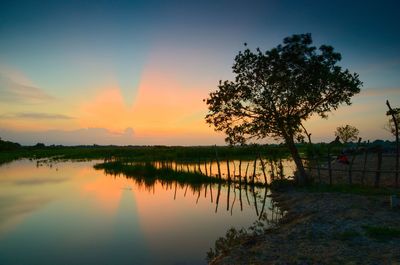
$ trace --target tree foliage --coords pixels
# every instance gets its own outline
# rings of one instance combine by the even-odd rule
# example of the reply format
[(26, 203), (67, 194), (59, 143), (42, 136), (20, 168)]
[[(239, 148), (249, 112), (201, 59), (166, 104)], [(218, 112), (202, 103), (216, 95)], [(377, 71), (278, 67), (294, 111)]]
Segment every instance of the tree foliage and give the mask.
[(337, 127), (335, 132), (335, 136), (339, 137), (339, 138), (343, 143), (347, 143), (347, 142), (356, 140), (358, 139), (359, 131), (356, 127), (349, 125), (344, 125), (346, 126), (341, 126)]
[(18, 149), (22, 148), (20, 144), (9, 141), (5, 141), (1, 139), (1, 136), (0, 138), (0, 151), (10, 151)]
[(323, 45), (318, 48), (311, 46), (312, 42), (311, 34), (302, 34), (284, 38), (283, 44), (264, 52), (258, 49), (254, 52), (249, 49), (240, 52), (235, 58), (233, 68), (236, 80), (220, 82), (216, 91), (210, 93), (206, 101), (209, 111), (206, 117), (206, 121), (214, 126), (216, 131), (223, 131), (226, 135), (226, 141), (232, 144), (242, 144), (251, 139), (261, 139), (267, 137), (271, 137), (284, 140), (289, 147), (301, 175), (305, 177), (305, 172), (294, 143), (297, 134), (301, 133), (301, 124), (313, 114), (326, 118), (329, 111), (337, 109), (342, 103), (351, 104), (350, 99), (353, 95), (359, 92), (362, 84), (357, 75), (349, 72), (336, 65), (341, 59), (340, 53), (335, 52), (332, 46)]

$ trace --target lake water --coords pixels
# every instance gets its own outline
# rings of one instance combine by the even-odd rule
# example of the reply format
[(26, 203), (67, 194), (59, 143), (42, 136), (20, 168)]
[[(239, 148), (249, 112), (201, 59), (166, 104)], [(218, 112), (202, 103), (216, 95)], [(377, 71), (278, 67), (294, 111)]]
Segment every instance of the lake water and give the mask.
[(200, 187), (181, 186), (175, 183), (162, 183), (158, 181), (151, 186), (130, 178), (105, 175), (103, 171), (93, 169), (94, 162), (61, 162), (51, 165), (41, 165), (35, 161), (20, 160), (0, 166), (0, 264), (127, 264), (205, 264), (206, 253), (214, 244), (215, 240), (223, 235), (231, 227), (240, 228), (249, 226), (257, 219), (261, 212), (270, 212), (271, 202), (265, 189), (260, 188), (241, 190), (233, 186), (208, 185)]

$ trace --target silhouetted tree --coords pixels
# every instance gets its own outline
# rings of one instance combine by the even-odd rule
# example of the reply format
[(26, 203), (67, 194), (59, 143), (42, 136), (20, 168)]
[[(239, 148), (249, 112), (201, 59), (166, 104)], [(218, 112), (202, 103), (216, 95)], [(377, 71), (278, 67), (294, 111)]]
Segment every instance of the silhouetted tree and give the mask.
[(44, 143), (38, 143), (33, 147), (38, 148), (45, 148), (46, 147)]
[[(394, 136), (399, 135), (398, 127), (396, 131), (396, 125), (398, 126), (400, 123), (400, 108), (395, 108), (393, 109), (389, 109), (391, 110), (387, 111), (386, 115), (390, 117), (387, 123), (388, 124), (385, 124), (384, 128)], [(387, 100), (387, 104), (391, 105), (389, 103)]]
[(346, 125), (344, 126), (340, 126), (336, 128), (335, 135), (337, 137), (344, 143), (346, 143), (350, 141), (357, 140), (358, 138), (359, 130), (355, 127), (350, 125)]
[(15, 150), (21, 148), (21, 146), (20, 144), (9, 141), (2, 140), (0, 137), (0, 151), (8, 151)]
[(389, 120), (389, 125), (390, 131), (396, 138), (396, 171), (395, 175), (396, 187), (400, 186), (399, 185), (398, 181), (399, 175), (399, 148), (400, 150), (399, 141), (399, 130), (400, 112), (400, 108), (392, 108), (388, 100), (387, 99), (386, 104), (388, 107), (389, 111), (385, 114), (392, 117)]
[(265, 52), (258, 49), (254, 52), (247, 49), (237, 55), (233, 67), (233, 72), (236, 76), (234, 81), (221, 81), (216, 91), (210, 93), (206, 101), (209, 111), (206, 117), (207, 123), (214, 125), (216, 131), (223, 131), (227, 136), (225, 140), (231, 144), (243, 143), (252, 138), (260, 139), (267, 137), (272, 137), (284, 140), (290, 150), (298, 170), (297, 179), (299, 183), (305, 183), (308, 179), (295, 144), (296, 135), (300, 132), (302, 123), (315, 113), (325, 119), (329, 111), (337, 109), (341, 103), (351, 104), (350, 99), (353, 95), (359, 92), (362, 84), (357, 75), (349, 72), (336, 65), (341, 58), (340, 54), (334, 51), (332, 46), (323, 45), (318, 48), (311, 46), (312, 42), (311, 34), (301, 34), (285, 38), (282, 45)]

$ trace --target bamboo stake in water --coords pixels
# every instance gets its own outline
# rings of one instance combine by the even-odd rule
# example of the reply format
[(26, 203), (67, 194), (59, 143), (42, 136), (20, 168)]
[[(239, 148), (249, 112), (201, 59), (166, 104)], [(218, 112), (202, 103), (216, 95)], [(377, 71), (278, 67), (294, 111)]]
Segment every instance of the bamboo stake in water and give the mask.
[(240, 182), (239, 187), (239, 194), (240, 208), (242, 212), (243, 210), (242, 195), (242, 191), (241, 193), (242, 189), (241, 182), (241, 177), (239, 174), (239, 184)]
[(233, 180), (235, 180), (236, 174), (236, 167), (235, 160), (233, 160)]
[(200, 160), (198, 160), (198, 169), (201, 175), (202, 173), (203, 175), (200, 164)]
[(284, 167), (282, 161), (282, 159), (280, 159), (279, 162), (279, 175), (280, 179), (283, 179), (284, 177)]
[(218, 154), (216, 146), (214, 146), (215, 150), (217, 164), (218, 170), (218, 176), (220, 180), (221, 178), (221, 174), (220, 165), (219, 161)]
[(199, 188), (198, 192), (198, 196), (196, 202), (197, 205), (199, 200), (199, 199), (201, 195), (201, 189)]
[(239, 176), (241, 176), (241, 169), (242, 161), (240, 158), (239, 165), (239, 170), (238, 168), (239, 172)]
[(245, 173), (245, 183), (247, 186), (247, 182), (248, 170), (250, 164), (250, 160), (247, 164), (247, 165)]
[(230, 185), (231, 187), (230, 183), (228, 183), (228, 187), (227, 198), (227, 211), (229, 211), (230, 201)]
[(267, 191), (268, 191), (267, 187), (265, 187), (264, 191), (265, 189), (264, 195), (262, 207), (259, 218), (260, 220), (262, 217), (263, 211), (264, 213), (265, 206), (267, 195)]
[(227, 172), (228, 182), (230, 182), (231, 181), (230, 172), (229, 160), (228, 158), (226, 162), (227, 166)]
[(254, 186), (255, 181), (256, 171), (257, 160), (257, 156), (254, 161), (253, 173), (252, 177), (252, 181), (251, 181)]
[(213, 160), (211, 159), (209, 168), (210, 176), (214, 176), (212, 174), (212, 166)]
[(176, 199), (177, 189), (177, 182), (175, 182), (175, 186), (174, 197), (174, 201)]
[(253, 186), (252, 190), (253, 188), (252, 192), (254, 201), (255, 211), (256, 209), (256, 215), (259, 216), (259, 213), (257, 203), (257, 197)]
[(189, 185), (187, 185), (184, 193), (184, 197), (186, 197), (186, 195)]
[(233, 192), (234, 190), (234, 198), (232, 203), (230, 213), (232, 217), (233, 214), (233, 210), (236, 200), (236, 193), (235, 186)]
[(267, 177), (265, 171), (265, 166), (264, 162), (261, 157), (261, 154), (259, 154), (259, 158), (261, 163), (262, 169), (263, 174), (264, 178), (265, 185), (268, 185)]
[(248, 194), (247, 184), (245, 187), (245, 193), (249, 207), (251, 205)]
[(216, 207), (215, 212), (217, 212), (218, 208), (220, 195), (221, 191), (221, 181), (218, 185), (218, 189), (216, 203)]
[(212, 185), (210, 182), (210, 193), (211, 203), (213, 203), (213, 194), (212, 189)]
[(274, 181), (275, 179), (275, 171), (274, 162), (271, 158), (270, 160), (271, 175), (271, 181)]

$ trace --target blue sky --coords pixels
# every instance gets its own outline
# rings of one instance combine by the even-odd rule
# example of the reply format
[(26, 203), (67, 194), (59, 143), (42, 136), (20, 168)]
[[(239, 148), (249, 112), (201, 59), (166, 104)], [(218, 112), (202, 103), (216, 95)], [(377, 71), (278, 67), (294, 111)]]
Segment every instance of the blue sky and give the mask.
[[(216, 87), (219, 80), (230, 79), (233, 59), (245, 42), (252, 48), (269, 49), (281, 43), (283, 38), (292, 34), (311, 32), (315, 45), (330, 44), (343, 55), (341, 66), (359, 74), (364, 83), (363, 92), (354, 98), (352, 107), (344, 107), (327, 120), (311, 120), (308, 125), (318, 141), (330, 140), (336, 127), (345, 124), (352, 124), (359, 127), (363, 138), (372, 140), (377, 138), (390, 139), (390, 135), (383, 130), (386, 97), (396, 106), (400, 106), (400, 37), (397, 17), (400, 4), (396, 1), (110, 1), (1, 1), (0, 8), (0, 136), (32, 145), (36, 142), (82, 144), (88, 139), (78, 136), (85, 130), (102, 132), (95, 140), (100, 144), (178, 144), (184, 135), (186, 144), (221, 144), (223, 137), (204, 124), (204, 116), (207, 110), (201, 100)], [(158, 95), (167, 95), (177, 100), (175, 105), (159, 103)], [(149, 116), (138, 115), (149, 105), (157, 105)], [(170, 112), (169, 119), (157, 119), (160, 114)], [(109, 113), (104, 113), (96, 104), (109, 108)], [(124, 117), (114, 123), (111, 118), (101, 120), (105, 117)], [(131, 127), (133, 132), (129, 138), (124, 132)], [(107, 102), (105, 95), (112, 95), (112, 102)]]

